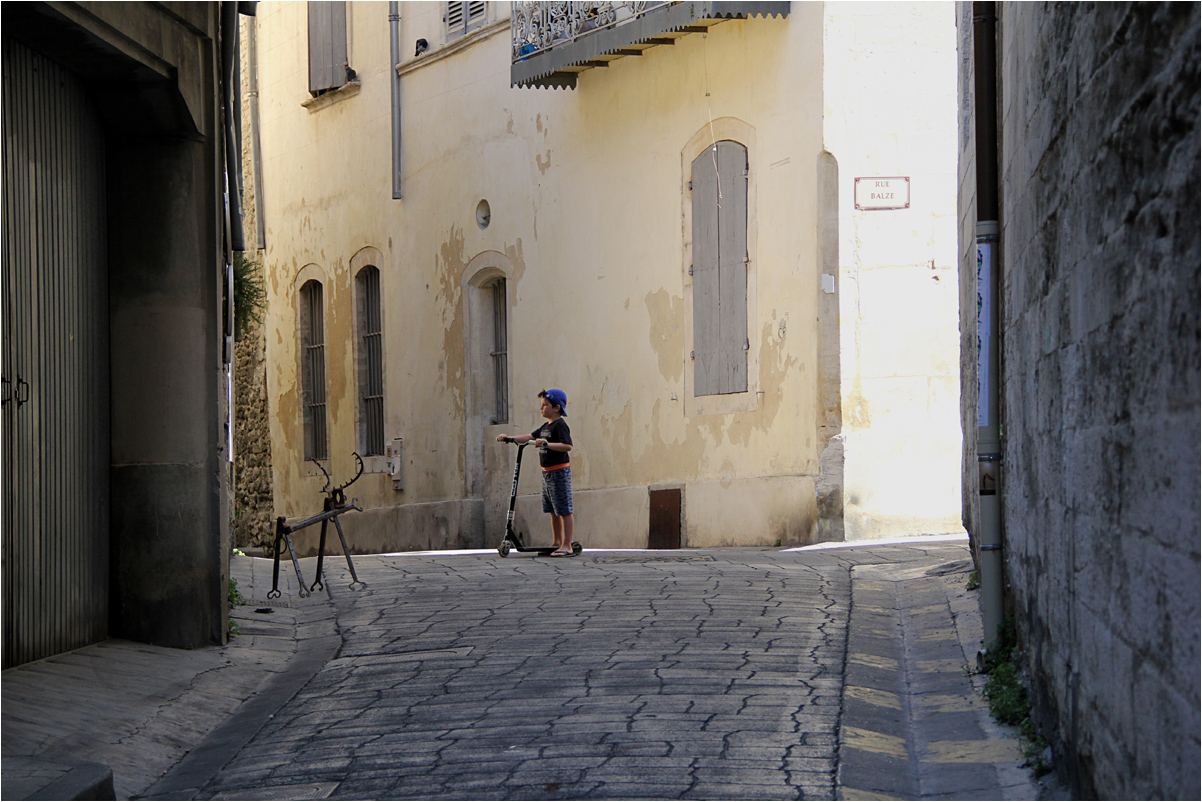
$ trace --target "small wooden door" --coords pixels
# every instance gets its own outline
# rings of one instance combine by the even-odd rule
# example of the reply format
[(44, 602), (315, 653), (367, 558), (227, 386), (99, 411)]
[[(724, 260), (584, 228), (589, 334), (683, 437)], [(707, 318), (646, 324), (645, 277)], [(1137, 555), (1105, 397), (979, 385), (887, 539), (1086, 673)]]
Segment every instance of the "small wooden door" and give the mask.
[(681, 490), (677, 488), (649, 491), (650, 503), (649, 538), (648, 549), (679, 549), (681, 545)]

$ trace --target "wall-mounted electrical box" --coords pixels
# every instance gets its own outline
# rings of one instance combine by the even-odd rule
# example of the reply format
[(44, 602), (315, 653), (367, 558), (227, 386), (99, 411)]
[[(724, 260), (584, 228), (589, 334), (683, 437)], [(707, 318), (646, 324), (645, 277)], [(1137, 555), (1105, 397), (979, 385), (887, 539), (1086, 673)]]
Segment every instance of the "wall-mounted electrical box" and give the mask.
[(392, 477), (394, 490), (403, 490), (403, 438), (392, 438), (386, 448), (386, 455), (388, 462), (388, 473)]

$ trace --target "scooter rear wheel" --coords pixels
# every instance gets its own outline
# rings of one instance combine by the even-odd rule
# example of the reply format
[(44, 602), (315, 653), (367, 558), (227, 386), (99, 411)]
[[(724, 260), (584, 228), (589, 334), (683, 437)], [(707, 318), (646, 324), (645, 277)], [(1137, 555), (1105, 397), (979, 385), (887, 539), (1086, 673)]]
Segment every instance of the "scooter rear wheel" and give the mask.
[(578, 542), (572, 542), (572, 550), (575, 555), (578, 555), (582, 553), (582, 545)]

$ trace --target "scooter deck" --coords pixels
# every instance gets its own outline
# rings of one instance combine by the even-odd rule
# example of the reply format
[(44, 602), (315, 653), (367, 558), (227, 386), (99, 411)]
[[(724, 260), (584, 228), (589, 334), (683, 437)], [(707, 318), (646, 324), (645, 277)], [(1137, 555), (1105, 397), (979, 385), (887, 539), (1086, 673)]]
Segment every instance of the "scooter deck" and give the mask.
[[(503, 557), (507, 556), (512, 551), (520, 553), (532, 553), (540, 557), (546, 557), (558, 550), (555, 546), (540, 546), (536, 547), (524, 546), (520, 542), (506, 537), (498, 547), (498, 553)], [(578, 556), (583, 550), (579, 542), (572, 542), (572, 556)]]

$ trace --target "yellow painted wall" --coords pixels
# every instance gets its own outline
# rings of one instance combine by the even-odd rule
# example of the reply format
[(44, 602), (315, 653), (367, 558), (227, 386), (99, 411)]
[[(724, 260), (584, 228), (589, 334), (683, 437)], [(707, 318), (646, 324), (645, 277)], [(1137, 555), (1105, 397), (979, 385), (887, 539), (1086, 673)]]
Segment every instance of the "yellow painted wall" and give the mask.
[[(296, 326), (297, 290), (308, 277), (321, 277), (325, 288), (332, 472), (349, 476), (356, 444), (352, 257), (366, 247), (379, 249), (384, 301), (386, 435), (405, 438), (404, 491), (383, 474), (366, 474), (352, 489), (369, 510), (419, 504), (391, 524), (426, 533), (403, 541), (403, 547), (469, 545), (464, 528), (499, 541), (514, 449), (494, 443), (497, 432), (530, 432), (538, 422), (536, 392), (551, 385), (567, 391), (578, 508), (577, 539), (593, 547), (645, 542), (645, 525), (611, 504), (587, 503), (588, 492), (672, 483), (684, 486), (687, 546), (806, 541), (814, 529), (814, 480), (823, 443), (817, 443), (817, 296), (815, 171), (823, 143), (823, 5), (795, 4), (788, 19), (733, 20), (582, 75), (575, 91), (509, 88), (510, 42), (506, 4), (490, 4), (492, 20), (471, 42), (445, 47), (439, 3), (402, 3), (403, 200), (392, 200), (388, 15), (386, 3), (348, 3), (349, 59), (362, 84), (354, 96), (308, 107), (305, 6), (272, 2), (259, 8), (260, 72), (269, 280), (268, 352), (277, 514), (297, 515), (319, 510), (322, 479), (300, 465), (302, 438)], [(750, 164), (749, 393), (699, 399), (691, 397), (691, 302), (688, 167), (713, 138), (736, 136), (748, 147)], [(472, 376), (472, 277), (478, 268), (500, 269), (509, 279), (510, 425), (493, 426), (471, 419), (488, 376)], [(542, 538), (536, 496), (518, 506), (523, 527)], [(370, 514), (346, 518), (365, 538), (381, 536)], [(521, 493), (537, 493), (537, 468), (529, 454)], [(474, 214), (481, 198), (491, 205), (491, 224), (481, 231)], [(431, 51), (414, 60), (413, 42), (427, 38)], [(764, 504), (739, 503), (756, 492), (768, 494)]]

